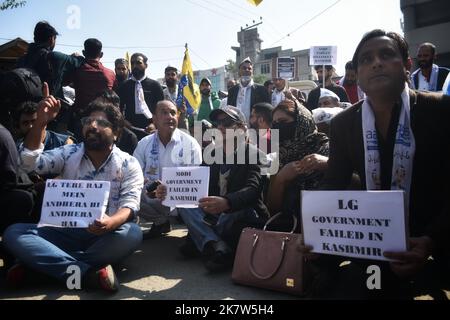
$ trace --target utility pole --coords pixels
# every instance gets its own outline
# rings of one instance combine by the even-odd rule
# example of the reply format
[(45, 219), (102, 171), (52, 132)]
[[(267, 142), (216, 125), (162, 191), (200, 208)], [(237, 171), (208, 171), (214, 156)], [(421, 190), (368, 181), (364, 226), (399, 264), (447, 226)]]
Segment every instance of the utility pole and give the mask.
[[(246, 31), (255, 27), (262, 24), (263, 23), (262, 18), (261, 16), (260, 18), (260, 22), (255, 22), (257, 21), (253, 20), (253, 25), (250, 25), (250, 27), (247, 23), (245, 28), (241, 27), (242, 46), (241, 53), (241, 60), (245, 59), (247, 57), (245, 54), (245, 31)], [(239, 61), (236, 62), (239, 63)]]

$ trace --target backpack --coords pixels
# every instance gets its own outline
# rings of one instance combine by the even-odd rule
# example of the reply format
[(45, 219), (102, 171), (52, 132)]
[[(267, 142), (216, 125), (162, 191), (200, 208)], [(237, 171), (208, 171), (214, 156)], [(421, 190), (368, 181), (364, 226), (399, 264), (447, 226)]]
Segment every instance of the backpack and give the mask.
[(42, 89), (42, 82), (38, 74), (34, 70), (26, 68), (18, 68), (4, 74), (1, 79), (0, 92), (0, 104), (1, 108), (8, 108), (9, 112), (13, 111), (16, 106), (22, 102), (29, 101), (39, 102), (43, 98)]

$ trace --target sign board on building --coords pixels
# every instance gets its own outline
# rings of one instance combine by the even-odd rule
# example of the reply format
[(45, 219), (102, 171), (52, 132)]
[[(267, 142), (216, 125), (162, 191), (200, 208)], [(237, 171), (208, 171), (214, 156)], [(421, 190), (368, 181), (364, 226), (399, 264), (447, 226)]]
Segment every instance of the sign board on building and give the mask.
[(315, 65), (336, 65), (337, 63), (337, 46), (315, 46), (310, 48), (310, 65), (314, 66)]
[(305, 244), (313, 247), (312, 252), (342, 256), (379, 260), (389, 260), (383, 256), (384, 251), (403, 252), (407, 251), (407, 237), (405, 220), (405, 197), (403, 191), (302, 191), (302, 215), (304, 238)]
[(287, 80), (291, 80), (294, 79), (295, 75), (295, 58), (287, 57), (279, 57), (277, 63), (278, 68), (277, 77), (283, 79)]

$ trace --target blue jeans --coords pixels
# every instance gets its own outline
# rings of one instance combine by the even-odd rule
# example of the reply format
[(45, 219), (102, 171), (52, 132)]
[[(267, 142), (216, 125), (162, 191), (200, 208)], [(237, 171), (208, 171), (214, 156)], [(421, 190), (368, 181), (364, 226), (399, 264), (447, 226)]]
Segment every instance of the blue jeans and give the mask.
[(65, 281), (70, 274), (66, 273), (68, 266), (75, 265), (79, 267), (83, 276), (90, 268), (100, 268), (109, 264), (117, 263), (135, 251), (142, 241), (142, 233), (139, 227), (133, 223), (125, 223), (114, 231), (98, 236), (90, 233), (84, 229), (43, 227), (38, 229), (36, 224), (16, 224), (9, 227), (3, 235), (3, 241), (5, 246), (20, 262), (34, 270), (48, 275), (61, 281)]
[(256, 212), (252, 209), (243, 210), (231, 213), (223, 214), (225, 213), (220, 214), (217, 224), (214, 226), (210, 226), (203, 221), (205, 214), (203, 210), (199, 208), (178, 208), (178, 213), (186, 224), (190, 236), (199, 251), (203, 252), (205, 246), (208, 242), (213, 241), (217, 242), (222, 240), (222, 236), (226, 234), (233, 227), (234, 223), (242, 219), (249, 219), (256, 218)]

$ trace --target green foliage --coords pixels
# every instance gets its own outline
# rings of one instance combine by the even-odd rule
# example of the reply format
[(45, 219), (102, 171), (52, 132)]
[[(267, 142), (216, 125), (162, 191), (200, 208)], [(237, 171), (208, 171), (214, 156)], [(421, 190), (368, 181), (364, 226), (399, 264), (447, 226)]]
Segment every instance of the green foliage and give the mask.
[(8, 0), (4, 0), (0, 5), (0, 11), (1, 11), (9, 9), (13, 9), (15, 8), (24, 6), (26, 3), (26, 1)]
[(263, 83), (269, 79), (265, 76), (266, 75), (261, 74), (259, 75), (255, 75), (253, 79), (255, 83), (260, 84), (265, 84)]

